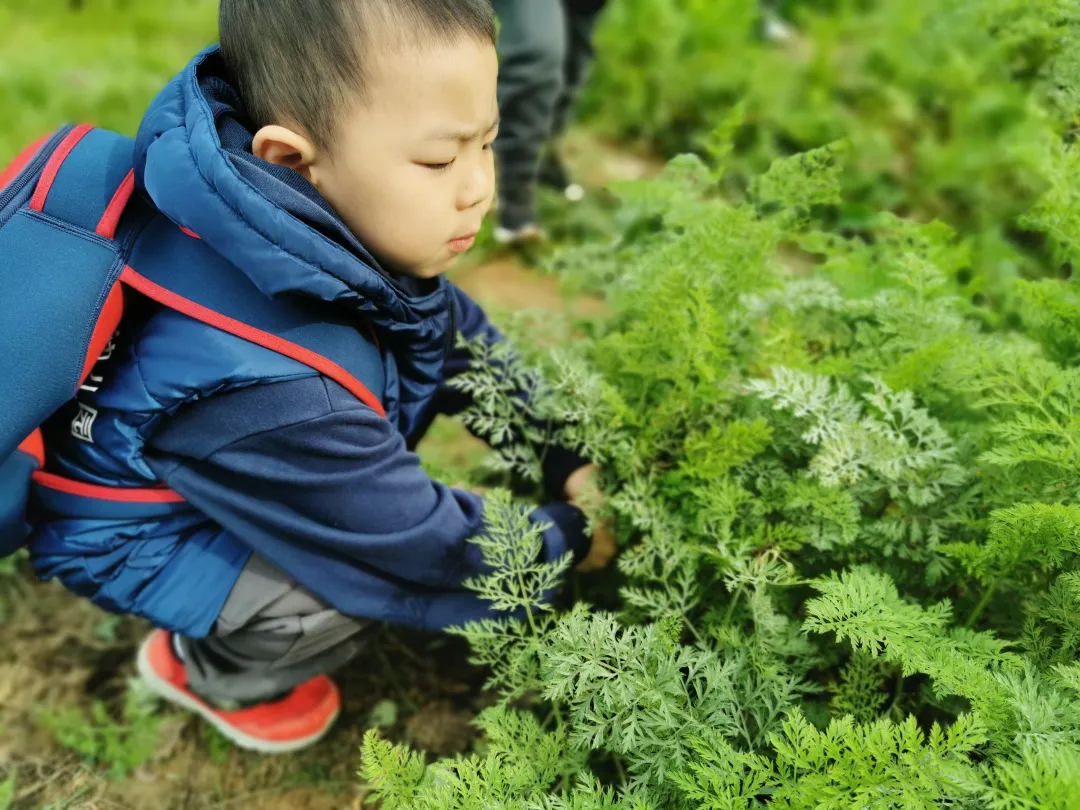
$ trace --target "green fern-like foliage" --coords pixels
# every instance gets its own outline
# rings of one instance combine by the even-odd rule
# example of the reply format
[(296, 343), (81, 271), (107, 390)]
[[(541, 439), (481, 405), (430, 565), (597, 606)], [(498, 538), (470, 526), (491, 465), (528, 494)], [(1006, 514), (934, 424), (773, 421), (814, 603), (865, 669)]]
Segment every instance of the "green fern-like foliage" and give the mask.
[[(560, 330), (565, 340), (518, 330), (529, 355), (479, 353), (477, 371), (464, 381), (479, 404), (468, 420), (503, 441), (500, 452), (524, 471), (543, 439), (581, 448), (600, 463), (605, 500), (598, 513), (620, 536), (622, 555), (591, 592), (606, 609), (549, 607), (567, 562), (541, 563), (538, 531), (504, 493), (489, 498), (487, 533), (476, 542), (491, 571), (468, 584), (503, 615), (458, 629), (488, 672), (499, 705), (480, 719), (486, 740), (466, 757), (430, 765), (369, 735), (363, 773), (388, 808), (655, 808), (686, 810), (781, 808), (1077, 809), (1080, 738), (1080, 448), (1077, 306), (1072, 283), (1055, 279), (1072, 252), (1069, 190), (1059, 183), (1044, 194), (1028, 171), (1072, 156), (1043, 137), (1061, 122), (1021, 116), (1008, 159), (981, 152), (955, 167), (974, 137), (973, 81), (1002, 89), (990, 107), (1000, 112), (1067, 97), (1049, 86), (1069, 73), (1055, 38), (1073, 36), (1055, 1), (980, 0), (935, 13), (929, 4), (838, 4), (842, 31), (873, 31), (874, 70), (890, 65), (912, 95), (892, 98), (887, 120), (918, 128), (939, 97), (963, 96), (957, 142), (908, 129), (918, 167), (897, 182), (948, 220), (901, 216), (887, 204), (851, 219), (852, 178), (867, 168), (868, 131), (776, 163), (732, 192), (738, 150), (723, 146), (753, 115), (752, 105), (736, 109), (698, 157), (679, 157), (656, 180), (616, 186), (622, 205), (606, 242), (562, 251), (554, 261), (569, 289), (604, 296), (606, 312)], [(1013, 230), (1039, 230), (1024, 263), (986, 234), (1008, 219)], [(953, 66), (948, 75), (903, 62), (886, 34)], [(982, 209), (959, 216), (945, 190), (970, 175)], [(1020, 266), (1048, 271), (1042, 281), (1016, 281)], [(839, 58), (839, 44), (826, 42), (825, 59)], [(532, 405), (513, 392), (533, 391)]]

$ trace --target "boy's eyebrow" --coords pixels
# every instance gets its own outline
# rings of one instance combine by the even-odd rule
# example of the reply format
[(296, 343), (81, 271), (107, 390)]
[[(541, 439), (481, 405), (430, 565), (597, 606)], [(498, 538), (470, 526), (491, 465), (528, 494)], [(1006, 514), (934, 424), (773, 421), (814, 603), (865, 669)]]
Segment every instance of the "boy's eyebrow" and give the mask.
[(484, 129), (476, 130), (469, 129), (443, 130), (435, 131), (429, 134), (426, 140), (438, 140), (469, 141), (477, 139), (498, 127), (501, 121), (501, 116), (497, 115), (492, 123)]

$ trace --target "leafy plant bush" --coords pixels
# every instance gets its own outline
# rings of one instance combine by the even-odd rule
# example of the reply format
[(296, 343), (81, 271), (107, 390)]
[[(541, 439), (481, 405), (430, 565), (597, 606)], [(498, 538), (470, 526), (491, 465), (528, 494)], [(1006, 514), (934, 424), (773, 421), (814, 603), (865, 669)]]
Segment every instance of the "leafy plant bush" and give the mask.
[[(850, 151), (841, 180), (842, 206), (834, 214), (833, 231), (873, 230), (876, 213), (883, 210), (925, 221), (940, 218), (964, 236), (978, 236), (979, 276), (968, 292), (1000, 295), (1002, 285), (1016, 275), (1052, 275), (1076, 254), (1073, 246), (1063, 243), (1048, 209), (1070, 218), (1065, 201), (1077, 186), (1076, 159), (1071, 143), (1077, 125), (1077, 33), (1080, 29), (1080, 10), (1068, 0), (840, 0), (830, 3), (796, 3), (792, 11), (803, 36), (793, 45), (778, 48), (754, 36), (758, 4), (744, 0), (625, 0), (611, 5), (598, 36), (599, 61), (589, 97), (589, 120), (618, 137), (646, 138), (667, 154), (704, 150), (715, 122), (737, 110), (740, 116), (729, 186), (738, 194), (775, 159), (845, 140)], [(1031, 207), (1050, 189), (1049, 208)]]
[[(980, 269), (971, 241), (938, 220), (924, 223), (885, 214), (874, 217), (874, 238), (837, 234), (820, 214), (843, 201), (847, 151), (831, 146), (780, 161), (749, 184), (746, 200), (731, 204), (722, 192), (733, 153), (717, 138), (711, 163), (679, 157), (658, 180), (621, 186), (622, 208), (611, 243), (573, 249), (559, 265), (576, 290), (603, 293), (608, 313), (577, 325), (563, 345), (532, 351), (550, 383), (540, 388), (534, 417), (561, 422), (563, 438), (584, 448), (604, 466), (605, 512), (626, 544), (614, 576), (593, 595), (618, 608), (553, 610), (545, 600), (557, 569), (535, 565), (537, 539), (506, 494), (492, 498), (483, 552), (497, 573), (471, 586), (515, 617), (461, 628), (504, 701), (479, 721), (489, 740), (475, 755), (432, 765), (370, 733), (361, 771), (387, 808), (902, 808), (1076, 808), (1080, 799), (1080, 555), (1079, 372), (1068, 363), (1077, 354), (1080, 300), (1070, 281), (1018, 282), (1023, 317), (1009, 327), (956, 291), (952, 277)], [(494, 374), (468, 380), (484, 419), (517, 421)], [(1063, 242), (1073, 238), (1067, 213), (1049, 196), (1039, 204), (1043, 215), (1059, 218)], [(505, 466), (526, 470), (535, 463), (526, 447), (502, 448)], [(792, 244), (818, 257), (811, 269), (785, 261)], [(538, 711), (520, 708), (529, 696), (543, 699)]]

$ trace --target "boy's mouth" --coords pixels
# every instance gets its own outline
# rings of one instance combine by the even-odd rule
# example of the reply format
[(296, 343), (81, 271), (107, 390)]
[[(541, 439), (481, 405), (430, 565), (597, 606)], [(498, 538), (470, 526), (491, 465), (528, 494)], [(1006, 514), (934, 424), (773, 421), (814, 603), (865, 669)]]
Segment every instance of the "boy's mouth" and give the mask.
[(475, 233), (453, 239), (448, 242), (449, 249), (455, 253), (463, 253), (469, 250), (475, 243), (477, 234)]

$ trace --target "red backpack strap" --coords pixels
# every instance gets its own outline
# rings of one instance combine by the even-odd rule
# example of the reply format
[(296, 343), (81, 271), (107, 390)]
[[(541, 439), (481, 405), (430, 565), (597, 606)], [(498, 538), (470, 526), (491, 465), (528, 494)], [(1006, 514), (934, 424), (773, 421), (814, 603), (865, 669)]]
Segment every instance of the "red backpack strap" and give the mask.
[(222, 297), (206, 286), (200, 291), (204, 299), (220, 305), (212, 308), (154, 282), (128, 265), (120, 278), (123, 283), (162, 305), (208, 325), (300, 362), (339, 384), (382, 417), (387, 417), (382, 403), (357, 376), (318, 352), (272, 332), (257, 328), (245, 322), (222, 313), (227, 302), (213, 300)]

